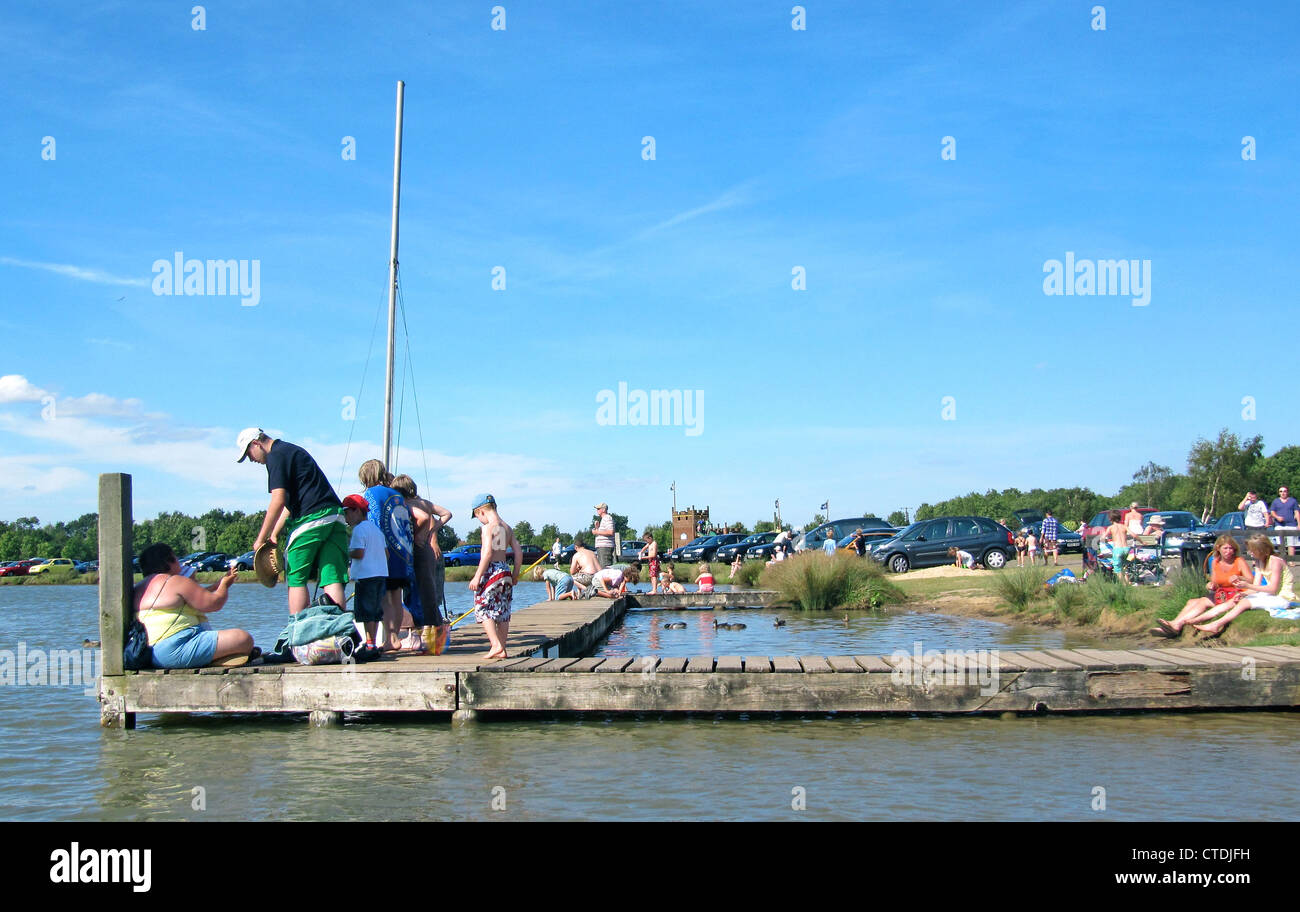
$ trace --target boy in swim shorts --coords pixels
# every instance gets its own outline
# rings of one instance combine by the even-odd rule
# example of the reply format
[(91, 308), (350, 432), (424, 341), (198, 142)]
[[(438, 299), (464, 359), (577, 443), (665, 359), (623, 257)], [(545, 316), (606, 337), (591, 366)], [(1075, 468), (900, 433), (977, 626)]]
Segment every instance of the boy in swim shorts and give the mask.
[[(522, 552), (510, 526), (504, 523), (497, 513), (495, 499), (489, 494), (481, 494), (474, 500), (471, 513), (482, 524), (482, 540), (480, 563), (468, 587), (474, 594), (475, 617), (483, 626), (491, 647), (485, 658), (505, 658), (513, 589), (521, 569)], [(507, 562), (507, 552), (512, 560)]]
[(534, 581), (546, 583), (548, 600), (553, 601), (572, 599), (576, 599), (578, 594), (574, 587), (575, 582), (572, 576), (557, 568), (549, 568), (535, 567), (532, 576)]

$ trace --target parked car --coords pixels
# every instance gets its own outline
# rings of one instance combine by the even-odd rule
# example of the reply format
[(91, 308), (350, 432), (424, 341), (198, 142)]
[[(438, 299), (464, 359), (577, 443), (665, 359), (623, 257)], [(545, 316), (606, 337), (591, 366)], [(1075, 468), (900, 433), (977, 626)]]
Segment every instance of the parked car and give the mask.
[(745, 557), (748, 550), (752, 547), (772, 542), (775, 538), (777, 533), (775, 531), (752, 534), (736, 542), (719, 547), (715, 554), (715, 560), (729, 563), (733, 561), (737, 555)]
[(638, 561), (640, 552), (646, 543), (641, 540), (629, 539), (622, 541), (620, 550), (617, 556), (618, 560), (625, 562)]
[(683, 548), (680, 560), (691, 562), (706, 562), (715, 560), (718, 548), (740, 542), (746, 536), (736, 533), (728, 533), (710, 536), (695, 544)]
[(711, 536), (699, 536), (683, 545), (667, 552), (664, 556), (664, 560), (671, 561), (682, 561), (681, 554), (687, 549), (695, 547)]
[(984, 517), (958, 516), (929, 519), (913, 523), (895, 536), (873, 546), (870, 553), (872, 558), (897, 574), (909, 569), (937, 566), (953, 563), (947, 552), (951, 546), (967, 551), (988, 569), (999, 569), (1005, 566), (1009, 555), (1014, 553), (1013, 535), (1004, 525)]
[(255, 553), (254, 551), (249, 551), (235, 558), (235, 570), (246, 571), (254, 569), (253, 561)]
[(521, 545), (522, 567), (526, 567), (540, 560), (546, 552), (538, 546), (529, 544), (530, 545)]
[[(1083, 553), (1083, 539), (1079, 532), (1067, 530), (1064, 526), (1058, 525), (1058, 552), (1063, 553)], [(1021, 528), (1022, 532), (1032, 531), (1039, 543), (1039, 547), (1041, 551), (1042, 533), (1041, 535), (1042, 519)]]
[(76, 562), (75, 567), (78, 573), (97, 572), (97, 561), (86, 561), (84, 562)]
[(477, 565), (481, 558), (481, 545), (467, 545), (459, 545), (453, 550), (444, 552), (444, 562), (446, 566)]
[(1161, 540), (1163, 557), (1177, 557), (1184, 540), (1189, 534), (1199, 532), (1207, 527), (1192, 513), (1185, 511), (1157, 511), (1144, 517), (1148, 524), (1154, 516), (1161, 516), (1164, 520), (1164, 534)]
[(794, 548), (796, 552), (821, 548), (828, 537), (833, 537), (838, 541), (850, 535), (859, 527), (865, 531), (873, 529), (895, 531), (887, 522), (876, 517), (853, 517), (823, 523), (795, 537)]
[(0, 577), (19, 576), (28, 575), (30, 569), (35, 563), (30, 560), (11, 561), (0, 567)]
[(231, 555), (223, 553), (212, 553), (207, 556), (191, 561), (190, 565), (198, 572), (224, 571), (228, 569), (229, 563), (232, 559)]
[(29, 570), (29, 575), (35, 575), (51, 571), (57, 569), (67, 569), (76, 572), (76, 562), (67, 558), (52, 558), (44, 561), (38, 565), (33, 566)]

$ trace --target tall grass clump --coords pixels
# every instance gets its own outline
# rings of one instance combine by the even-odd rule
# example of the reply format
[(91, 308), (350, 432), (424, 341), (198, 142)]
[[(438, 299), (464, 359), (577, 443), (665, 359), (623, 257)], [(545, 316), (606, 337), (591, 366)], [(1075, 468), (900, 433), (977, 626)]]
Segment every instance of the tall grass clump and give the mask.
[(761, 574), (766, 568), (764, 560), (749, 560), (743, 562), (739, 571), (728, 581), (734, 586), (746, 588), (756, 588)]
[(847, 554), (828, 555), (821, 552), (803, 553), (776, 564), (760, 573), (762, 586), (777, 591), (781, 601), (808, 611), (821, 611), (842, 608), (874, 608), (903, 601), (903, 593), (885, 578), (883, 567), (870, 560)]
[(1080, 615), (1088, 602), (1084, 584), (1059, 583), (1053, 586), (1052, 597), (1054, 604), (1054, 609), (1059, 616), (1076, 620), (1080, 619)]
[(1032, 566), (1009, 570), (1004, 570), (994, 576), (994, 589), (1000, 597), (1017, 610), (1025, 610), (1030, 601), (1044, 594), (1044, 584), (1049, 575), (1046, 568)]
[(1132, 613), (1142, 607), (1136, 595), (1137, 589), (1116, 579), (1094, 576), (1086, 583), (1088, 600), (1091, 607), (1095, 608), (1099, 615), (1102, 610), (1108, 609), (1118, 616), (1124, 616)]
[(1168, 620), (1173, 619), (1189, 600), (1208, 596), (1205, 575), (1192, 568), (1184, 568), (1169, 576), (1166, 586), (1162, 589), (1160, 602), (1155, 616)]

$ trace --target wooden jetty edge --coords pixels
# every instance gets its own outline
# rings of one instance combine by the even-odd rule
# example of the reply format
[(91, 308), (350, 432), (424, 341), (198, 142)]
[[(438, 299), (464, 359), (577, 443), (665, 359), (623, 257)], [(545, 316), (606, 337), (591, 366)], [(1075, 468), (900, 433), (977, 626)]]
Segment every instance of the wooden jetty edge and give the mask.
[(652, 608), (651, 596), (543, 603), (518, 611), (512, 619), (510, 659), (480, 660), (487, 644), (478, 631), (457, 631), (449, 654), (400, 658), (350, 666), (270, 666), (127, 672), (122, 668), (122, 637), (131, 617), (131, 481), (128, 475), (112, 474), (100, 478), (100, 625), (103, 661), (99, 690), (102, 724), (132, 728), (138, 712), (223, 713), (310, 713), (315, 723), (336, 722), (344, 712), (441, 711), (465, 722), (483, 713), (629, 712), (640, 713), (1016, 713), (1265, 708), (1284, 709), (1300, 705), (1300, 647), (1115, 649), (973, 650), (867, 656), (709, 656), (585, 657), (635, 603)]

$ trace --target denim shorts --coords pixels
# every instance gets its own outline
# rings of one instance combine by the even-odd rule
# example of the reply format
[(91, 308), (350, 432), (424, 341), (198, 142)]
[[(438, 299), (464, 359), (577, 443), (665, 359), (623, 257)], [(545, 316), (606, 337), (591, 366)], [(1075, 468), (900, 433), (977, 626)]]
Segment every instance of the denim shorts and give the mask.
[(211, 663), (217, 647), (218, 632), (206, 625), (189, 627), (169, 636), (152, 646), (155, 667), (163, 668), (193, 668), (206, 666)]

